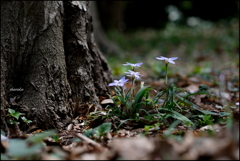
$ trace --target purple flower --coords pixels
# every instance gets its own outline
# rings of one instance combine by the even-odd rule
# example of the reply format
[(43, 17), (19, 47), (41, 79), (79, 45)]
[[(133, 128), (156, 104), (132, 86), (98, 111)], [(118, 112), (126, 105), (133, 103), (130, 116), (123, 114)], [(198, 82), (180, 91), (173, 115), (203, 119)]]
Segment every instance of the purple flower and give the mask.
[(122, 65), (126, 66), (129, 65), (133, 67), (139, 67), (144, 63), (138, 63), (134, 64), (126, 62), (127, 63)]
[(130, 74), (126, 76), (135, 77), (137, 79), (142, 79), (139, 77), (143, 76), (138, 72), (135, 72), (131, 70), (127, 70), (130, 72), (123, 72), (128, 74)]
[(114, 80), (114, 82), (107, 85), (110, 86), (124, 86), (124, 85), (128, 80), (129, 79), (125, 79), (125, 76), (123, 77), (119, 80)]
[(169, 63), (167, 62), (174, 64), (176, 63), (172, 60), (175, 60), (179, 58), (177, 57), (168, 58), (161, 56), (160, 57), (156, 57), (156, 59), (161, 60), (165, 60), (165, 62), (166, 62)]

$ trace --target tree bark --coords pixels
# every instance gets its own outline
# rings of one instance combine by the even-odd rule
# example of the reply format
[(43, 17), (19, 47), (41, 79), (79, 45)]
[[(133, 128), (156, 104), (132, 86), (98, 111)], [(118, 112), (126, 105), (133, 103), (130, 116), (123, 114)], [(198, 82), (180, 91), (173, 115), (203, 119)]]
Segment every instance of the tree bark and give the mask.
[[(66, 2), (60, 1), (1, 1), (1, 19), (2, 23), (1, 28), (1, 89), (1, 112), (5, 112), (6, 108), (10, 107), (25, 113), (28, 119), (32, 120), (34, 124), (43, 129), (49, 129), (54, 128), (61, 131), (73, 118), (73, 109), (78, 99), (80, 105), (85, 105), (93, 105), (100, 110), (99, 96), (106, 96), (109, 90), (107, 84), (112, 81), (111, 71), (105, 59), (99, 51), (95, 43), (93, 35), (93, 29), (91, 17), (89, 9), (90, 1), (70, 1)], [(4, 116), (1, 116), (1, 121), (4, 121)], [(20, 88), (23, 91), (15, 91)]]

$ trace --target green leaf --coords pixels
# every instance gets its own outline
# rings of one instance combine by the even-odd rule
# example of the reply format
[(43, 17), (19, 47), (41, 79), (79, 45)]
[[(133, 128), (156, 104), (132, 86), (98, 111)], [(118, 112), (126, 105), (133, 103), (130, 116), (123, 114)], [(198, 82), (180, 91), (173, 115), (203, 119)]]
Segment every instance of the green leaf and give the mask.
[(23, 116), (20, 118), (26, 123), (31, 123), (32, 121), (25, 118), (27, 117)]
[(119, 107), (118, 108), (118, 104), (115, 99), (116, 98), (110, 97), (113, 101), (115, 106), (115, 107), (110, 106), (106, 106), (109, 107), (115, 111), (118, 111), (116, 112), (121, 113), (121, 111)]
[(178, 95), (176, 95), (182, 102), (192, 105), (190, 107), (194, 108), (194, 109), (199, 111), (204, 114), (216, 115), (220, 115), (217, 113), (213, 112), (199, 109), (199, 107), (195, 104), (190, 101), (189, 101), (186, 99), (185, 99)]
[(8, 111), (10, 114), (9, 115), (17, 119), (19, 119), (19, 116), (22, 115), (26, 115), (23, 113), (17, 112), (14, 110), (10, 108), (9, 107)]
[(208, 92), (206, 91), (210, 88), (206, 85), (204, 84), (200, 84), (202, 85), (199, 85), (199, 92)]
[(122, 122), (118, 125), (117, 129), (118, 129), (122, 126), (121, 125), (128, 121), (132, 120), (136, 120), (134, 119), (127, 119), (123, 121), (120, 121)]
[[(114, 88), (116, 92), (117, 97), (116, 95), (114, 98), (114, 99), (118, 100), (122, 103), (121, 104), (125, 105), (126, 103), (127, 97), (127, 95), (125, 99), (125, 96), (118, 90), (120, 89)], [(113, 99), (113, 101), (114, 101), (114, 100)], [(116, 103), (117, 103), (117, 102), (116, 101)]]
[(94, 136), (93, 135), (97, 132), (93, 129), (89, 129), (87, 130), (82, 134), (88, 137)]
[(49, 130), (47, 131), (35, 134), (34, 136), (28, 138), (27, 140), (28, 140), (33, 143), (37, 143), (42, 142), (43, 139), (50, 136), (54, 136), (52, 135), (56, 133), (56, 131), (54, 130)]
[(8, 108), (8, 112), (11, 114), (15, 113), (15, 110), (14, 110), (10, 108)]
[(16, 124), (14, 123), (19, 124), (20, 124), (20, 122), (13, 120), (11, 120), (11, 119), (6, 121), (10, 124)]
[(153, 105), (158, 104), (158, 100), (166, 93), (166, 90), (158, 92), (156, 96), (154, 97), (152, 101), (153, 103)]
[(58, 134), (54, 134), (53, 137), (54, 141), (58, 142), (59, 140), (59, 135)]
[(22, 157), (26, 158), (33, 155), (37, 153), (40, 153), (41, 151), (42, 146), (43, 148), (43, 144), (35, 144), (31, 146), (29, 146), (27, 141), (26, 140), (16, 139), (10, 139), (9, 142), (9, 148), (7, 150), (8, 154), (12, 157), (17, 158)]
[(174, 121), (172, 124), (171, 124), (167, 130), (165, 130), (163, 136), (167, 138), (172, 136), (172, 134), (171, 134), (174, 129), (181, 121), (179, 120)]
[(12, 115), (12, 116), (18, 120), (20, 118), (18, 117), (25, 114), (23, 113), (21, 113), (17, 112)]
[(229, 113), (225, 112), (221, 112), (218, 114), (222, 117), (231, 115)]
[(158, 109), (168, 111), (172, 113), (171, 117), (172, 117), (179, 120), (185, 122), (183, 123), (188, 123), (193, 125), (193, 122), (190, 120), (185, 116), (173, 110), (166, 108), (160, 108)]
[(185, 99), (191, 96), (196, 95), (205, 94), (210, 96), (212, 95), (207, 92), (203, 91), (200, 91), (198, 92), (186, 95), (184, 98)]
[(132, 112), (139, 112), (137, 110), (139, 109), (142, 104), (141, 103), (142, 99), (145, 94), (147, 94), (147, 90), (148, 92), (151, 88), (148, 87), (150, 86), (145, 86), (141, 88), (137, 93), (135, 97), (134, 104), (133, 102), (132, 108)]
[(104, 123), (98, 126), (96, 129), (97, 134), (99, 134), (99, 136), (102, 136), (107, 133), (111, 130), (111, 125), (113, 124), (109, 122), (105, 122), (107, 123)]
[(124, 98), (123, 94), (121, 92), (121, 90), (120, 92), (118, 88), (114, 88), (118, 97), (121, 99)]

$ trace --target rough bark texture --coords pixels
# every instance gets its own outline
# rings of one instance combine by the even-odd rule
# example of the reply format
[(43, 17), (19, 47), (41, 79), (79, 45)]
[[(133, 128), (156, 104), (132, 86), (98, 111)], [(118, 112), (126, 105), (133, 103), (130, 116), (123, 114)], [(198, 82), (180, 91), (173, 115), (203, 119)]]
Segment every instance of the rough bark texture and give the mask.
[[(73, 106), (77, 100), (82, 104), (93, 104), (100, 109), (98, 96), (105, 95), (108, 91), (107, 83), (112, 80), (111, 73), (107, 63), (95, 45), (92, 33), (92, 28), (91, 16), (89, 10), (89, 2), (81, 1), (64, 2), (60, 1), (3, 1), (1, 4), (1, 70), (1, 112), (8, 107), (15, 108), (15, 110), (26, 113), (27, 118), (43, 129), (49, 129), (53, 128), (61, 130), (69, 123), (71, 123)], [(12, 91), (20, 88), (24, 91)], [(15, 101), (8, 102), (14, 98)], [(5, 120), (2, 115), (1, 120)]]

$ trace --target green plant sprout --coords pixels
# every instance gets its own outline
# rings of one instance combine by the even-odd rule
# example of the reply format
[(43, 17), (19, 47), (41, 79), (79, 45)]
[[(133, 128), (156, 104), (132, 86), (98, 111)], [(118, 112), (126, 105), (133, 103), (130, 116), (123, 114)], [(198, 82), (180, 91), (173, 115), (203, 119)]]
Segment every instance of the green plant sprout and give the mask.
[(10, 116), (10, 120), (9, 118), (8, 123), (12, 124), (16, 123), (19, 124), (20, 122), (18, 120), (21, 115), (26, 115), (23, 113), (21, 113), (14, 110), (10, 108), (8, 108), (8, 112), (7, 116)]
[(207, 114), (208, 115), (199, 115), (197, 116), (201, 118), (201, 120), (199, 120), (199, 124), (200, 122), (201, 126), (208, 125), (212, 125), (214, 120), (211, 115)]
[(9, 112), (7, 116), (10, 116), (10, 120), (9, 118), (8, 123), (12, 124), (17, 123), (17, 124), (21, 123), (17, 120), (19, 120), (19, 117), (21, 118), (22, 121), (27, 124), (33, 122), (30, 120), (26, 119), (26, 117), (24, 116), (20, 117), (21, 116), (22, 115), (26, 115), (23, 113), (21, 113), (14, 110), (10, 108), (8, 108), (8, 112)]
[(152, 125), (145, 125), (144, 127), (144, 131), (145, 131), (144, 135), (148, 134), (150, 130), (155, 129), (153, 130), (158, 130), (161, 128), (159, 126), (162, 124), (158, 122)]
[(100, 139), (109, 132), (110, 132), (112, 123), (111, 122), (107, 122), (105, 123), (104, 123), (93, 129), (92, 128), (85, 131), (83, 134), (84, 135), (88, 137), (91, 137), (96, 136), (98, 140), (99, 139)]
[[(10, 118), (6, 121), (10, 124), (20, 124), (20, 122), (21, 120), (24, 124), (23, 127), (25, 130), (26, 126), (27, 125), (33, 121), (29, 120), (24, 116), (21, 116), (26, 114), (22, 113), (21, 113), (14, 110), (10, 108), (8, 108), (8, 112), (7, 116)], [(20, 119), (19, 118), (20, 116)]]
[(100, 125), (97, 127), (96, 128), (96, 134), (100, 139), (102, 137), (109, 132), (110, 132), (112, 123), (108, 122), (104, 123)]

